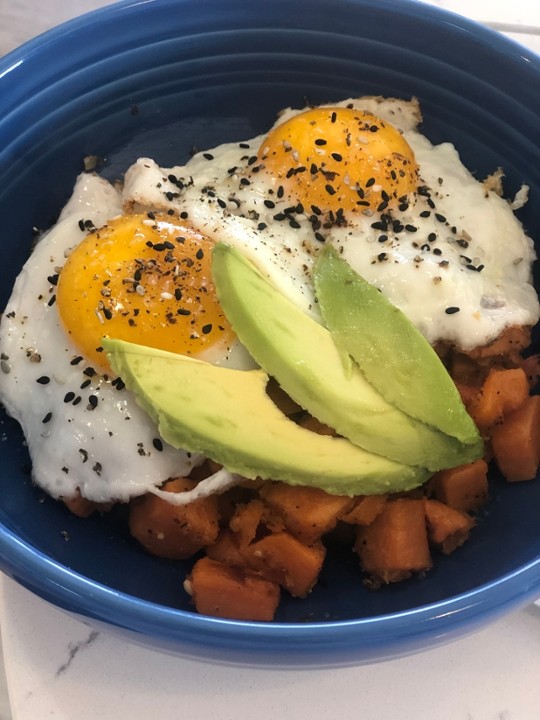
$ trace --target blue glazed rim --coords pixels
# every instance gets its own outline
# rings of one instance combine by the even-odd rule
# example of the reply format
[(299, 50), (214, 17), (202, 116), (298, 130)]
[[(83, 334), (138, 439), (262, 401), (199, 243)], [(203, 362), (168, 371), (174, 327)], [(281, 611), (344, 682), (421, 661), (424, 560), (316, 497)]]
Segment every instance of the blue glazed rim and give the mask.
[[(156, 646), (175, 651), (179, 644), (190, 655), (243, 662), (247, 654), (268, 664), (342, 664), (358, 661), (358, 647), (362, 648), (363, 660), (393, 657), (445, 641), (448, 637), (471, 630), (489, 617), (496, 617), (506, 610), (527, 603), (540, 593), (540, 557), (493, 581), (447, 599), (400, 612), (355, 620), (306, 623), (257, 623), (223, 620), (201, 616), (154, 603), (114, 590), (75, 572), (50, 558), (19, 538), (5, 526), (0, 525), (0, 555), (4, 571), (42, 597), (67, 610), (108, 625), (146, 643), (148, 637), (156, 638)], [(55, 48), (55, 60), (29, 84), (14, 83), (3, 95), (1, 103), (7, 111), (0, 121), (0, 135), (9, 124), (11, 111), (17, 111), (42, 90), (45, 76), (50, 83), (60, 80), (64, 54), (76, 46), (80, 60), (69, 68), (72, 75), (88, 63), (99, 63), (99, 43), (94, 47), (90, 41), (83, 54), (80, 47), (81, 38), (91, 35), (92, 27), (99, 25), (101, 35), (113, 34), (119, 23), (130, 30), (130, 41), (118, 39), (117, 51), (126, 50), (139, 38), (147, 38), (147, 33), (139, 17), (148, 9), (165, 12), (192, 5), (191, 0), (123, 0), (57, 27), (17, 49), (0, 61), (0, 92), (4, 81), (17, 79), (17, 75)], [(523, 80), (518, 91), (527, 93), (527, 106), (532, 115), (540, 113), (540, 100), (528, 80), (540, 78), (540, 57), (491, 30), (454, 14), (411, 0), (378, 0), (376, 11), (449, 27), (454, 34), (466, 36), (478, 46), (520, 67)], [(245, 0), (246, 26), (253, 8), (286, 12), (288, 3), (283, 0)], [(334, 0), (334, 7), (353, 8), (373, 8), (373, 3), (366, 0)], [(311, 5), (316, 21), (317, 11), (328, 4), (314, 0)], [(344, 25), (333, 32), (348, 34), (351, 30)], [(202, 0), (197, 7), (213, 6)], [(122, 622), (127, 613), (130, 623)], [(187, 31), (191, 21), (186, 18)]]

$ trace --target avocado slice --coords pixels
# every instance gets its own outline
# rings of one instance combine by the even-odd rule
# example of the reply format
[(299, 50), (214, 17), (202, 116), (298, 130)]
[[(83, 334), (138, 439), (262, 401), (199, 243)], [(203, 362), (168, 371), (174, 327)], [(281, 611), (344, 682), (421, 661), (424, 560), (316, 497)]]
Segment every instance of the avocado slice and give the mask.
[(350, 353), (367, 379), (387, 401), (408, 415), (478, 450), (477, 458), (481, 456), (482, 442), (477, 428), (467, 412), (455, 385), (437, 354), (412, 322), (377, 289), (358, 274), (342, 259), (332, 247), (326, 246), (320, 254), (314, 266), (314, 283), (323, 319), (341, 350)]
[(280, 412), (265, 392), (268, 377), (263, 370), (240, 371), (216, 366), (192, 358), (118, 340), (103, 338), (103, 345), (112, 368), (135, 395), (137, 401), (156, 423), (162, 438), (175, 447), (203, 454), (222, 464), (229, 470), (251, 479), (258, 478), (281, 480), (287, 483), (318, 487), (335, 494), (373, 494), (412, 489), (427, 480), (429, 473), (426, 469), (403, 465), (365, 451), (345, 439), (318, 435), (297, 425)]
[[(257, 362), (270, 375), (274, 376), (285, 391), (301, 406), (355, 444), (369, 451), (405, 464), (422, 466), (434, 471), (473, 461), (482, 455), (482, 447), (467, 445), (412, 418), (385, 400), (366, 379), (356, 363), (352, 363), (347, 353), (341, 353), (329, 331), (298, 308), (278, 291), (245, 256), (230, 246), (220, 243), (213, 248), (212, 268), (214, 281), (221, 305), (239, 338)], [(340, 305), (344, 302), (336, 289)]]

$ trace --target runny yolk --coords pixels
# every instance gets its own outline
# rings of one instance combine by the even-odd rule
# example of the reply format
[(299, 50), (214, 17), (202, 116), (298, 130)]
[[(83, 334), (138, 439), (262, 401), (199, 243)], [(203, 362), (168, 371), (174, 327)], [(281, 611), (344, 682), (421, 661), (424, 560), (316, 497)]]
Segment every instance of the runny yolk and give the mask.
[(382, 211), (399, 205), (409, 193), (414, 192), (418, 184), (418, 170), (413, 151), (403, 136), (395, 127), (370, 113), (343, 107), (328, 107), (305, 111), (276, 126), (264, 139), (258, 153), (258, 158), (264, 169), (273, 179), (273, 183), (281, 186), (291, 199), (302, 204), (308, 212), (311, 205), (325, 213), (341, 214), (369, 209)]
[(102, 336), (108, 336), (185, 355), (200, 356), (221, 349), (223, 354), (235, 336), (218, 303), (211, 275), (211, 258), (212, 242), (192, 229), (176, 224), (171, 217), (139, 214), (119, 217), (87, 236), (69, 256), (60, 274), (57, 290), (57, 305), (63, 325), (81, 354), (98, 369), (107, 372), (109, 368), (101, 346)]

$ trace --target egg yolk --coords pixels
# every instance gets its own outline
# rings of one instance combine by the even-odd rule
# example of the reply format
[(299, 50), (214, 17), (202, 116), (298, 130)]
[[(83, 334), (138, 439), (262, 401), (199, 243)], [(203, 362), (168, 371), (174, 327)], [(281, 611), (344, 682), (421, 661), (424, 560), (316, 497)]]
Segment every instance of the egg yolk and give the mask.
[(267, 135), (258, 152), (258, 158), (267, 173), (297, 202), (301, 203), (307, 210), (312, 206), (326, 213), (340, 214), (365, 210), (380, 211), (399, 205), (409, 193), (414, 192), (418, 184), (418, 168), (411, 148), (403, 136), (395, 127), (370, 113), (349, 108), (331, 107), (312, 109), (301, 113), (278, 125)]
[(192, 229), (179, 225), (170, 217), (139, 214), (118, 217), (102, 228), (91, 233), (70, 254), (60, 274), (57, 290), (57, 306), (62, 323), (81, 354), (98, 369), (107, 372), (109, 368), (101, 346), (101, 337), (108, 336), (181, 354), (202, 357), (212, 351), (225, 352), (235, 336), (219, 305), (212, 280), (211, 269), (212, 242)]

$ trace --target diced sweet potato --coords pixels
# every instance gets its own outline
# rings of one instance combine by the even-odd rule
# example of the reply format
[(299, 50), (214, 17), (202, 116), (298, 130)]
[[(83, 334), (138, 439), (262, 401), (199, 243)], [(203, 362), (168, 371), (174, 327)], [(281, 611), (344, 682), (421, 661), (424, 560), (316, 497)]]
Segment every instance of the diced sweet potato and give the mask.
[(369, 575), (373, 586), (404, 580), (414, 573), (428, 570), (432, 565), (427, 534), (423, 500), (400, 498), (386, 503), (382, 511), (370, 525), (358, 528), (355, 550), (359, 556), (363, 570)]
[(527, 326), (512, 326), (505, 329), (498, 338), (488, 345), (480, 346), (469, 352), (469, 357), (475, 360), (488, 360), (492, 361), (495, 358), (504, 356), (507, 361), (515, 365), (519, 364), (521, 351), (530, 346), (531, 340), (531, 328)]
[(333, 436), (337, 435), (336, 431), (329, 426), (321, 422), (313, 416), (307, 415), (298, 423), (303, 427), (315, 433), (322, 435)]
[(526, 399), (529, 393), (529, 384), (525, 371), (521, 367), (509, 369), (491, 369), (479, 393), (467, 406), (469, 412), (480, 430), (485, 431), (503, 419), (505, 415), (518, 408)]
[(294, 535), (302, 541), (308, 544), (313, 542), (335, 527), (338, 517), (347, 509), (353, 505), (351, 497), (332, 495), (316, 487), (297, 487), (278, 482), (266, 484), (260, 491), (260, 496), (264, 499), (265, 503), (283, 518), (286, 528)]
[(62, 499), (66, 507), (75, 515), (81, 518), (86, 518), (93, 514), (96, 510), (105, 510), (110, 509), (110, 504), (103, 504), (97, 503), (81, 496), (80, 492), (77, 490), (76, 495), (71, 498), (64, 498)]
[(189, 475), (189, 478), (196, 481), (199, 481), (208, 477), (214, 474), (220, 470), (222, 466), (212, 460), (207, 458), (200, 464), (193, 467)]
[(215, 560), (223, 563), (227, 565), (241, 567), (245, 565), (245, 561), (243, 553), (245, 546), (241, 546), (237, 537), (230, 529), (223, 529), (214, 541), (206, 547), (206, 552), (209, 557)]
[(455, 383), (459, 386), (468, 386), (480, 388), (485, 378), (485, 370), (480, 366), (478, 362), (474, 360), (467, 355), (456, 350), (452, 349), (447, 356), (445, 363)]
[(274, 378), (270, 378), (266, 388), (266, 393), (283, 414), (290, 416), (302, 411), (302, 409), (281, 387)]
[(355, 498), (355, 503), (352, 508), (340, 516), (341, 520), (349, 524), (366, 525), (370, 525), (382, 511), (387, 500), (387, 495), (371, 495)]
[(248, 503), (239, 505), (229, 523), (230, 529), (235, 533), (239, 546), (243, 547), (254, 541), (258, 529), (262, 522), (266, 509), (264, 503), (260, 500), (255, 499)]
[(540, 354), (534, 354), (520, 360), (520, 367), (522, 367), (527, 377), (531, 389), (536, 387), (540, 380)]
[[(148, 494), (133, 502), (130, 509), (129, 524), (131, 534), (152, 554), (172, 559), (182, 559), (187, 558), (216, 539), (219, 529), (219, 517), (216, 498), (214, 496), (196, 500), (185, 506), (175, 506), (152, 494)], [(197, 484), (192, 480), (185, 478), (178, 478), (167, 483), (163, 488), (170, 492), (180, 492), (192, 489)]]
[(243, 553), (247, 564), (250, 568), (267, 579), (278, 583), (296, 597), (303, 597), (307, 596), (317, 581), (325, 556), (325, 547), (319, 542), (307, 546), (287, 532), (283, 532), (270, 535), (250, 545)]
[(495, 460), (503, 476), (510, 482), (532, 480), (536, 475), (540, 461), (540, 395), (529, 396), (522, 405), (504, 418), (503, 422), (492, 429), (491, 442)]
[(426, 516), (429, 541), (445, 554), (449, 554), (459, 547), (467, 540), (471, 529), (475, 524), (473, 519), (465, 513), (454, 509), (436, 500), (428, 499), (424, 499), (424, 507)]
[(474, 512), (480, 509), (485, 503), (488, 497), (487, 463), (482, 459), (470, 463), (438, 472), (431, 479), (429, 485), (430, 491), (434, 498), (454, 509), (464, 512)]
[(252, 574), (205, 557), (196, 562), (190, 575), (186, 581), (185, 588), (191, 595), (197, 611), (202, 614), (224, 618), (254, 621), (272, 621), (280, 599), (280, 589), (278, 584)]

